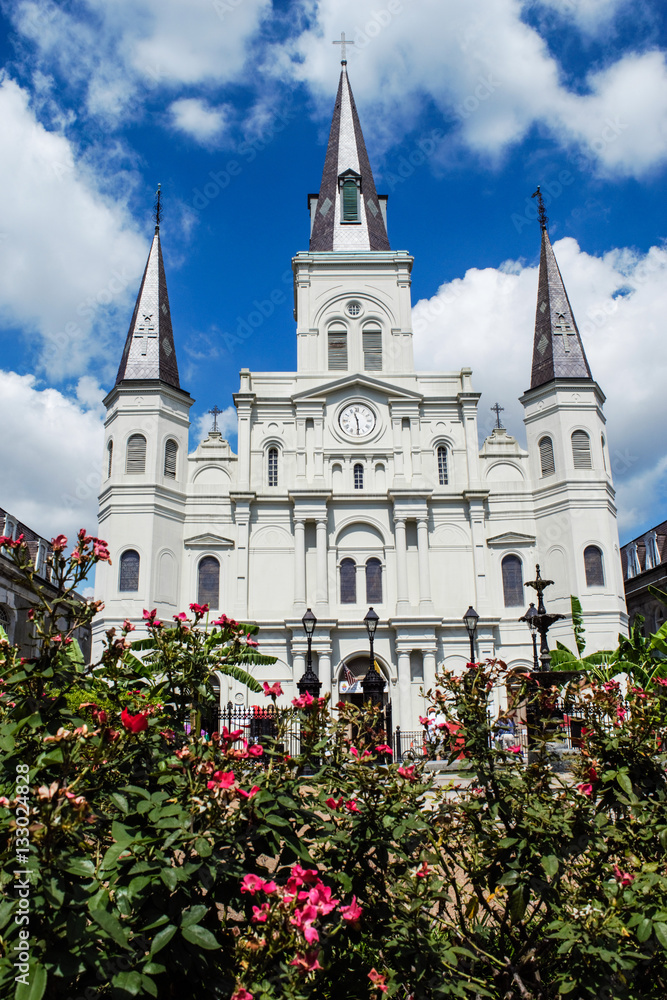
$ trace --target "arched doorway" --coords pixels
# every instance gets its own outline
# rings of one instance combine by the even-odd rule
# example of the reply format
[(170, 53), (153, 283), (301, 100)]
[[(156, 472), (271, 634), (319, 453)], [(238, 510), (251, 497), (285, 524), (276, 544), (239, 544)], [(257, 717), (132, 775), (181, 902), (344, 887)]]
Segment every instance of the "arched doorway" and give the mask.
[[(367, 674), (369, 667), (369, 655), (358, 653), (347, 657), (340, 665), (338, 669), (339, 701), (350, 703), (358, 707), (362, 707), (364, 703), (362, 680)], [(382, 702), (383, 712), (383, 725), (386, 741), (391, 744), (393, 737), (390, 675), (387, 667), (381, 659), (376, 656), (375, 661), (376, 667), (385, 683)]]

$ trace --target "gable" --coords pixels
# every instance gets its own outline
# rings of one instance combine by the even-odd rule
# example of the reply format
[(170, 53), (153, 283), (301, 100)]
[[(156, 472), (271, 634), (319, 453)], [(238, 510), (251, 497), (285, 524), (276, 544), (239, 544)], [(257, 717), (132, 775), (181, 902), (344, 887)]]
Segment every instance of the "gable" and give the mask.
[(423, 400), (423, 394), (414, 391), (400, 388), (382, 380), (376, 379), (360, 373), (354, 373), (294, 395), (293, 400), (300, 401), (316, 398), (322, 398), (347, 389), (371, 389), (393, 400), (419, 401)]

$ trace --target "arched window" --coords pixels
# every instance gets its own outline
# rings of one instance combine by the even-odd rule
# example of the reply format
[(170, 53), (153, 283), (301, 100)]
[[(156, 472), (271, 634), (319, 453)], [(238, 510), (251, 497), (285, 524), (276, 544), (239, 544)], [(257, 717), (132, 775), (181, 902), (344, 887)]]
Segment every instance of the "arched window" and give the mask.
[(0, 605), (0, 628), (2, 628), (8, 640), (11, 642), (10, 633), (10, 627), (11, 621), (8, 609), (4, 605)]
[(366, 603), (371, 604), (382, 604), (382, 568), (381, 561), (376, 558), (371, 558), (366, 563)]
[(521, 559), (515, 555), (506, 555), (502, 561), (502, 574), (504, 597), (504, 603), (506, 607), (516, 607), (523, 606), (524, 602), (524, 595), (522, 565)]
[(368, 371), (382, 371), (382, 332), (380, 328), (375, 325), (371, 325), (364, 328), (362, 332), (362, 341), (364, 360), (364, 369)]
[(364, 489), (364, 469), (362, 463), (356, 463), (353, 470), (354, 480), (354, 489)]
[(356, 180), (352, 179), (347, 179), (342, 182), (341, 189), (341, 222), (359, 222), (359, 188)]
[(146, 440), (144, 436), (140, 434), (134, 434), (129, 439), (127, 444), (126, 465), (126, 474), (143, 474), (145, 471), (146, 455)]
[(605, 585), (604, 576), (602, 551), (596, 546), (590, 544), (584, 551), (584, 561), (587, 587), (602, 587)]
[(437, 448), (438, 479), (439, 485), (448, 485), (448, 458), (447, 449), (443, 444)]
[(217, 558), (210, 556), (206, 556), (199, 561), (198, 572), (198, 587), (197, 591), (198, 595), (197, 600), (199, 604), (206, 604), (211, 608), (219, 609), (219, 589), (220, 565)]
[(350, 558), (346, 558), (342, 560), (340, 567), (340, 579), (341, 603), (350, 604), (356, 604), (356, 565), (354, 560)]
[(107, 477), (110, 477), (112, 472), (113, 441), (109, 440), (107, 447), (108, 458), (108, 462)]
[(577, 430), (572, 435), (572, 441), (573, 461), (575, 469), (588, 469), (592, 468), (590, 441), (588, 434), (582, 430)]
[(341, 324), (337, 324), (330, 327), (328, 331), (328, 370), (347, 370), (348, 365), (347, 350), (347, 332), (345, 327)]
[(278, 449), (275, 447), (271, 447), (268, 452), (268, 486), (273, 487), (278, 486)]
[(121, 556), (120, 560), (119, 581), (119, 592), (137, 592), (139, 589), (139, 580), (140, 558), (139, 554), (134, 550), (126, 550)]
[(543, 437), (539, 442), (539, 448), (541, 471), (541, 476), (546, 477), (555, 473), (555, 466), (552, 440), (548, 437)]
[(164, 476), (169, 478), (176, 479), (176, 465), (177, 461), (178, 445), (173, 439), (169, 439), (165, 444), (164, 465)]

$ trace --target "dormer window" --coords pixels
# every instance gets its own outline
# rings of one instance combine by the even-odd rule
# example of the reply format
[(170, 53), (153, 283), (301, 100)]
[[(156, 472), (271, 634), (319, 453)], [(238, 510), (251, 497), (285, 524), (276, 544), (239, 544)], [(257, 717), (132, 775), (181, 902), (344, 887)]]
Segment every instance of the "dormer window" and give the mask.
[(342, 223), (360, 223), (360, 179), (357, 175), (348, 173), (339, 179), (340, 187), (341, 219)]

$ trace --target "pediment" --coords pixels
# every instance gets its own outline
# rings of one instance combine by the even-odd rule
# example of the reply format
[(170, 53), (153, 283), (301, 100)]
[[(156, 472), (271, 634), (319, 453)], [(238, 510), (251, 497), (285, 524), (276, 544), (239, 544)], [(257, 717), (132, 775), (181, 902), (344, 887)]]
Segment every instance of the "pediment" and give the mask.
[(185, 539), (184, 544), (186, 548), (229, 548), (234, 547), (234, 541), (226, 537), (209, 532), (190, 537)]
[(513, 531), (509, 531), (487, 539), (487, 545), (494, 547), (507, 547), (523, 545), (528, 546), (532, 546), (536, 544), (536, 537)]
[(296, 401), (325, 397), (344, 390), (366, 390), (371, 389), (393, 400), (419, 401), (423, 399), (423, 395), (411, 390), (399, 388), (387, 382), (362, 374), (356, 373), (318, 386), (300, 393), (295, 394), (293, 398)]

